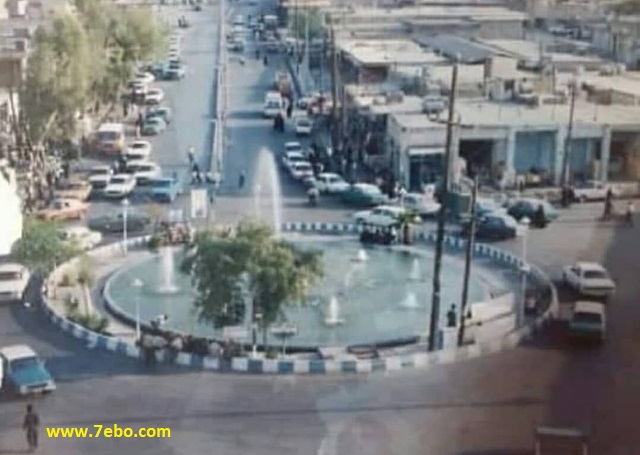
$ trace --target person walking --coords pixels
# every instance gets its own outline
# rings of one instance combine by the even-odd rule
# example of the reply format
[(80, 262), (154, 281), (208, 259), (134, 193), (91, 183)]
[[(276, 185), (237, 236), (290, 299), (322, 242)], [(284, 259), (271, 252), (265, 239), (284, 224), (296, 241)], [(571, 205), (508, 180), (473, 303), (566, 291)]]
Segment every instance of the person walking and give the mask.
[(625, 218), (626, 222), (629, 227), (633, 227), (634, 223), (634, 222), (633, 218), (635, 209), (634, 204), (631, 200), (627, 204), (626, 212), (625, 214)]
[(188, 148), (187, 153), (189, 164), (190, 167), (192, 168), (194, 164), (195, 160), (195, 151), (193, 146), (192, 146)]
[(604, 205), (603, 220), (607, 220), (611, 218), (612, 211), (613, 207), (613, 193), (611, 189), (609, 188), (606, 194), (605, 199)]
[(241, 189), (244, 187), (246, 179), (246, 174), (244, 170), (243, 170), (240, 172), (238, 184), (239, 182), (239, 188)]
[(40, 422), (39, 416), (34, 410), (32, 404), (26, 404), (26, 413), (24, 419), (23, 425), (23, 429), (25, 432), (28, 445), (30, 453), (36, 450), (38, 446), (38, 429)]

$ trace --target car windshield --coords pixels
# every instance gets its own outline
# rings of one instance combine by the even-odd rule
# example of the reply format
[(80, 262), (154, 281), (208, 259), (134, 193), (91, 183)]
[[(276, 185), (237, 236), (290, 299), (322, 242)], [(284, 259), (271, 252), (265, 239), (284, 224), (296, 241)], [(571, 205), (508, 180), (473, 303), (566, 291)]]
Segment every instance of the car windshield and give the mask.
[(583, 274), (584, 278), (589, 279), (605, 279), (609, 278), (607, 273), (603, 271), (597, 270), (586, 270)]
[(24, 357), (22, 358), (15, 359), (11, 361), (11, 369), (14, 371), (29, 369), (40, 366), (40, 360), (36, 357)]
[(154, 187), (159, 188), (168, 188), (171, 186), (172, 182), (171, 180), (156, 180), (153, 184)]
[(311, 122), (307, 119), (298, 119), (297, 122), (298, 125), (303, 127), (310, 126)]
[(0, 281), (11, 281), (20, 280), (22, 277), (22, 273), (19, 271), (0, 271)]
[(311, 171), (311, 167), (310, 164), (306, 163), (299, 163), (294, 166), (295, 170), (300, 172), (304, 172)]
[(106, 168), (102, 169), (92, 169), (91, 174), (93, 176), (97, 176), (108, 175), (110, 171)]
[(116, 184), (123, 184), (127, 182), (129, 180), (125, 177), (115, 177), (111, 179), (111, 183)]
[(144, 143), (133, 143), (130, 148), (136, 150), (144, 149), (148, 148), (148, 145)]
[(602, 324), (602, 319), (601, 315), (597, 313), (587, 312), (575, 312), (573, 316), (573, 321), (578, 323), (597, 324)]

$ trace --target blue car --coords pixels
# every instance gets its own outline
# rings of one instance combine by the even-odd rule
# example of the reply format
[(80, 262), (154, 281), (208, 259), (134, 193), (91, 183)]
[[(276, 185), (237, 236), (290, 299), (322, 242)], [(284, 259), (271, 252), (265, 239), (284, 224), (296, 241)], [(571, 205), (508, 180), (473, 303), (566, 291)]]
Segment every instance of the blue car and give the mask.
[(152, 181), (150, 186), (151, 196), (152, 199), (158, 202), (165, 202), (170, 203), (174, 201), (181, 192), (182, 188), (179, 180), (173, 177), (162, 177)]
[(34, 393), (55, 391), (56, 386), (52, 377), (45, 367), (43, 362), (29, 346), (23, 345), (15, 345), (0, 349), (0, 356), (2, 363), (0, 370), (0, 376), (2, 379), (2, 389), (8, 391), (21, 395), (28, 395)]
[(154, 117), (158, 117), (162, 119), (167, 125), (171, 123), (172, 117), (172, 112), (170, 108), (165, 106), (158, 106), (149, 109), (146, 113), (145, 119), (153, 118)]
[(548, 223), (554, 220), (558, 217), (558, 211), (547, 201), (542, 199), (528, 198), (521, 199), (517, 199), (508, 206), (507, 213), (518, 221), (519, 221), (526, 217), (530, 220), (534, 220), (534, 217), (539, 207), (542, 206), (547, 224)]
[(364, 183), (357, 183), (350, 186), (351, 187), (341, 194), (343, 202), (350, 205), (362, 207), (371, 207), (384, 204), (388, 201), (387, 195), (383, 194), (379, 187), (375, 185)]
[[(475, 229), (475, 235), (478, 240), (493, 241), (505, 240), (515, 238), (517, 234), (517, 223), (514, 218), (505, 213), (497, 212), (485, 213), (477, 218)], [(462, 235), (469, 236), (471, 223), (467, 222), (463, 227), (462, 231)]]
[(148, 117), (145, 119), (141, 128), (141, 134), (145, 136), (150, 136), (157, 135), (165, 131), (167, 126), (166, 122), (160, 117), (156, 116), (152, 117)]

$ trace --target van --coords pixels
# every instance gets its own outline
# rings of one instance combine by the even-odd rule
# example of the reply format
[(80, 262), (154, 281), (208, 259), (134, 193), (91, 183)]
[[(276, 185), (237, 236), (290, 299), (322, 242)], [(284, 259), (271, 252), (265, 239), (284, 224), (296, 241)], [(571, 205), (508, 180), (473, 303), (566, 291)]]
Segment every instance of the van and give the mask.
[(265, 96), (264, 106), (263, 111), (263, 116), (267, 118), (275, 118), (284, 108), (284, 100), (282, 96), (279, 92), (275, 91), (269, 91)]
[(101, 153), (112, 155), (117, 155), (123, 152), (125, 148), (125, 129), (123, 124), (119, 123), (104, 123), (99, 128), (95, 134), (95, 148)]

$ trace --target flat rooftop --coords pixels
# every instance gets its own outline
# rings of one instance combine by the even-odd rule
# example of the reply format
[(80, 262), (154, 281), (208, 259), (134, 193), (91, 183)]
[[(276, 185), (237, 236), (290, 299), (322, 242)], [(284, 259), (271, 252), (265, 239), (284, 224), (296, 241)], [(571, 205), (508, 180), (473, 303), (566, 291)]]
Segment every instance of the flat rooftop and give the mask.
[(431, 52), (425, 51), (416, 43), (410, 40), (359, 40), (339, 39), (336, 44), (339, 49), (350, 57), (356, 64), (367, 66), (384, 66), (392, 64), (399, 65), (420, 65), (441, 63), (446, 61), (446, 59)]
[(506, 53), (484, 43), (470, 40), (459, 36), (447, 34), (431, 35), (424, 34), (415, 37), (416, 42), (423, 46), (437, 51), (450, 57), (456, 57), (462, 62), (479, 62), (498, 55), (504, 55)]
[[(618, 75), (606, 76), (600, 75), (599, 73), (591, 72), (582, 73), (579, 77), (579, 82), (588, 84), (598, 90), (610, 90), (621, 93), (625, 93), (633, 96), (640, 97), (640, 71), (630, 71)], [(557, 76), (559, 84), (568, 84), (575, 76), (567, 74)]]
[(375, 96), (370, 96), (365, 95), (355, 97), (354, 101), (357, 106), (362, 109), (369, 109), (370, 112), (375, 115), (411, 113), (419, 113), (422, 109), (422, 98), (417, 96), (409, 96), (405, 95), (401, 101), (389, 102), (385, 102), (385, 98), (383, 95)]
[[(480, 21), (523, 21), (528, 19), (528, 14), (503, 7), (495, 6), (471, 6), (467, 5), (455, 6), (448, 6), (415, 6), (392, 9), (372, 8), (353, 8), (351, 13), (346, 13), (346, 20), (358, 20), (367, 21), (385, 18), (388, 20), (409, 20), (433, 18), (465, 18)], [(341, 21), (341, 15), (336, 15), (336, 20)]]
[[(481, 100), (472, 102), (461, 102), (456, 105), (456, 112), (458, 120), (463, 128), (484, 127), (508, 127), (512, 126), (557, 129), (560, 124), (568, 123), (570, 104), (560, 105), (543, 105), (536, 107), (530, 107), (514, 103), (500, 103)], [(609, 125), (625, 128), (640, 129), (640, 107), (635, 107), (615, 105), (597, 105), (580, 100), (576, 102), (575, 111), (575, 126), (594, 126)], [(448, 112), (442, 112), (438, 121), (431, 120), (424, 114), (395, 114), (394, 118), (404, 128), (412, 129), (440, 127), (444, 128), (444, 124)]]
[[(479, 64), (475, 65), (458, 65), (458, 84), (462, 86), (465, 85), (471, 85), (483, 83), (485, 71), (484, 65)], [(433, 66), (428, 69), (429, 80), (439, 83), (444, 87), (449, 88), (451, 83), (453, 69), (453, 65), (445, 65), (441, 66)], [(541, 77), (537, 74), (530, 72), (514, 69), (512, 70), (497, 70), (493, 75), (493, 79), (514, 80), (535, 80)]]
[(544, 50), (544, 46), (537, 42), (526, 40), (482, 40), (483, 43), (493, 47), (497, 50), (510, 55), (519, 60), (526, 61), (539, 61), (541, 56), (541, 52), (554, 63), (572, 63), (577, 65), (582, 64), (606, 64), (604, 60), (596, 56), (590, 55), (581, 55), (565, 53), (548, 52)]

